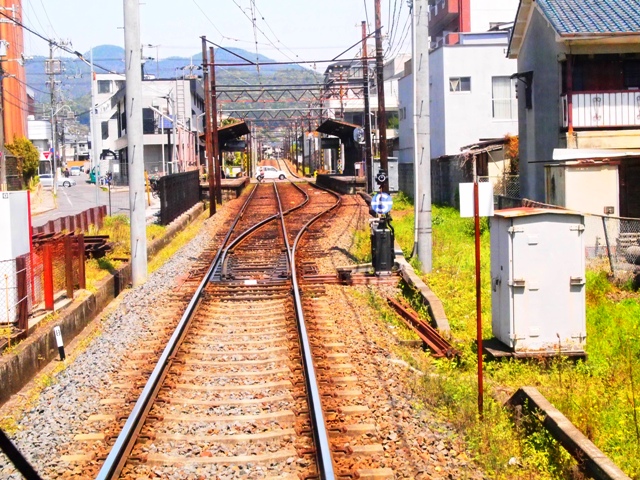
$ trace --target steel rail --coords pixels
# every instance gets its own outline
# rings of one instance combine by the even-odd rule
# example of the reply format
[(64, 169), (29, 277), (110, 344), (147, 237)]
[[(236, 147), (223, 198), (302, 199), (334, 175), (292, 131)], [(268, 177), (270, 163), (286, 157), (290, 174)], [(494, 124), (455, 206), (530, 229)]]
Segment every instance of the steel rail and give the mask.
[[(339, 199), (332, 207), (318, 214), (305, 224), (297, 235), (292, 249), (289, 243), (284, 224), (284, 215), (281, 220), (288, 258), (291, 266), (292, 291), (294, 296), (294, 303), (300, 340), (303, 365), (306, 373), (305, 377), (310, 413), (310, 418), (313, 425), (313, 433), (316, 445), (316, 457), (318, 462), (320, 478), (324, 480), (335, 480), (335, 475), (327, 432), (314, 364), (305, 320), (295, 266), (295, 255), (298, 243), (302, 235), (308, 228), (312, 224), (323, 215), (340, 205), (341, 199), (336, 193), (332, 192)], [(276, 189), (276, 194), (280, 203), (279, 197)]]
[[(229, 250), (232, 250), (234, 247), (248, 236), (256, 231), (263, 226), (279, 217), (280, 213), (277, 213), (261, 221), (252, 227), (244, 231), (225, 248), (222, 254), (221, 269), (221, 278), (225, 278), (228, 276), (227, 271), (228, 258)], [(283, 212), (283, 215), (287, 215), (301, 208), (309, 202), (309, 197), (306, 192), (293, 182), (289, 182), (305, 196), (304, 202)], [(274, 182), (273, 184), (275, 189), (276, 182)], [(277, 188), (276, 191), (276, 196), (277, 194)]]
[(104, 480), (116, 478), (120, 473), (126, 462), (127, 458), (133, 447), (137, 436), (154, 401), (170, 366), (175, 354), (183, 339), (200, 302), (203, 291), (219, 262), (222, 250), (225, 246), (255, 193), (258, 188), (254, 188), (239, 212), (226, 235), (208, 270), (188, 305), (176, 328), (148, 380), (138, 400), (135, 405), (108, 456), (95, 479)]

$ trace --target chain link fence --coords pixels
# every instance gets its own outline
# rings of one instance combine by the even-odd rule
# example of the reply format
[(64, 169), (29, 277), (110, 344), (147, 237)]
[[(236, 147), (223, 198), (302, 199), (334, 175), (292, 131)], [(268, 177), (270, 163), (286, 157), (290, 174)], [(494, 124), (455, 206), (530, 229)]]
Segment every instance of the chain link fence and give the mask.
[(493, 184), (494, 197), (502, 196), (512, 198), (519, 198), (520, 192), (519, 175), (503, 175), (501, 176), (478, 176), (479, 182), (489, 182)]
[[(627, 218), (579, 212), (583, 215), (585, 224), (584, 237), (585, 258), (588, 267), (598, 269), (607, 269), (618, 278), (629, 278), (640, 272), (640, 219)], [(506, 196), (498, 196), (498, 209), (525, 207), (535, 207), (542, 208), (563, 209), (563, 207), (541, 203), (527, 199), (523, 199)]]

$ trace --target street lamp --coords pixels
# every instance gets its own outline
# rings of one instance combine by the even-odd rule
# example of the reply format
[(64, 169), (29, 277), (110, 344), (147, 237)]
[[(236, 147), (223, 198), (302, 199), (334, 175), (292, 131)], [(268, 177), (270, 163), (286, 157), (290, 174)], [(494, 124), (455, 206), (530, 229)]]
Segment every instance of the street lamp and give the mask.
[(156, 78), (159, 78), (159, 66), (158, 51), (158, 47), (162, 45), (156, 45), (148, 44), (144, 46), (148, 48), (155, 48), (156, 50)]

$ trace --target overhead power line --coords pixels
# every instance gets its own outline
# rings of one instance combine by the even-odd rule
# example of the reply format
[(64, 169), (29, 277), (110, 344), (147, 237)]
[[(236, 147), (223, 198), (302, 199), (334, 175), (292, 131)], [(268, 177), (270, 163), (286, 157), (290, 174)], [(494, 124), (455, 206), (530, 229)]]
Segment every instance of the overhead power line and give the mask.
[[(36, 31), (25, 25), (21, 22), (15, 19), (1, 11), (0, 12), (0, 16), (4, 17), (39, 38), (45, 41), (49, 44), (66, 52), (76, 56), (81, 60), (88, 65), (92, 64), (84, 58), (83, 54), (77, 51), (71, 49), (65, 45), (48, 38)], [(105, 71), (108, 73), (117, 74), (119, 73), (107, 68), (93, 62), (94, 67)]]

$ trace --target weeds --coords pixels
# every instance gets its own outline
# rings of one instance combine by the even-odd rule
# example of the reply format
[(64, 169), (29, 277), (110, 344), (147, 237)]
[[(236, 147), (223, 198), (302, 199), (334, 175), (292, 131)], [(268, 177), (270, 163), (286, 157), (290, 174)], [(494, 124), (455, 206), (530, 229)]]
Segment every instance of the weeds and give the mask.
[[(485, 362), (484, 420), (480, 421), (477, 414), (477, 395), (475, 335), (476, 330), (473, 223), (470, 219), (461, 219), (457, 210), (434, 206), (432, 214), (433, 270), (422, 278), (442, 301), (461, 355), (459, 362), (417, 358), (413, 363), (430, 372), (420, 380), (417, 404), (433, 408), (445, 415), (464, 436), (475, 454), (475, 458), (490, 478), (534, 478), (539, 479), (582, 478), (573, 459), (536, 422), (526, 427), (515, 423), (500, 403), (523, 385), (533, 385), (627, 474), (633, 478), (640, 478), (640, 394), (638, 390), (640, 361), (640, 296), (612, 285), (605, 271), (588, 271), (586, 290), (587, 346), (588, 360), (573, 361), (561, 358), (542, 360)], [(483, 221), (481, 228), (481, 254), (483, 322), (483, 338), (491, 338), (491, 294), (490, 285), (489, 222)], [(408, 202), (401, 197), (394, 204), (395, 208), (404, 208), (404, 212), (393, 212), (396, 238), (406, 254), (412, 250), (413, 237), (398, 233), (413, 231), (413, 213)]]

